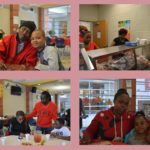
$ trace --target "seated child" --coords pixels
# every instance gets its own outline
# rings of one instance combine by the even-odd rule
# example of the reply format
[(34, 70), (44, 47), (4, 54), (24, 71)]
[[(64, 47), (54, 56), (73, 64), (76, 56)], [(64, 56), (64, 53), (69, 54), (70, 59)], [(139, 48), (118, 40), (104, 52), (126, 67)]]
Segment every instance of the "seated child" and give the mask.
[(135, 118), (135, 128), (131, 131), (130, 132), (125, 138), (125, 143), (133, 145), (144, 145), (148, 144), (147, 137), (148, 137), (148, 133), (149, 125), (148, 120), (147, 120), (143, 111), (140, 111), (136, 113)]
[(57, 119), (54, 125), (54, 128), (51, 132), (51, 136), (62, 139), (66, 140), (70, 140), (70, 137), (71, 133), (68, 127), (64, 126), (65, 121), (63, 120), (65, 119), (60, 118), (58, 119)]
[(13, 117), (10, 123), (10, 127), (9, 130), (11, 135), (17, 135), (24, 136), (24, 134), (29, 133), (30, 133), (30, 128), (27, 121), (25, 119), (25, 115), (23, 111), (18, 111), (16, 112), (16, 116), (14, 119)]
[(35, 32), (34, 30), (31, 36), (31, 43), (34, 48), (37, 48), (38, 52), (38, 61), (35, 67), (35, 69), (40, 70), (59, 70), (59, 61), (58, 54), (57, 50), (53, 47), (51, 46), (47, 46), (46, 44), (46, 40), (44, 31), (40, 30), (36, 30)]

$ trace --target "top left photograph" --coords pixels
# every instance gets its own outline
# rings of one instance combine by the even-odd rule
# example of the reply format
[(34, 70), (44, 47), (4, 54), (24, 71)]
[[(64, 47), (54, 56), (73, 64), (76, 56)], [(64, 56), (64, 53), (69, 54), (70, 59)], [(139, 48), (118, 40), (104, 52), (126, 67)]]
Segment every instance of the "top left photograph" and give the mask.
[(27, 71), (25, 70), (38, 71), (69, 71), (71, 64), (71, 58), (70, 53), (71, 49), (70, 32), (70, 19), (71, 9), (70, 5), (45, 4), (29, 4), (31, 5), (23, 4), (0, 4), (0, 21), (1, 19), (0, 28), (0, 71), (5, 71), (9, 70), (10, 71), (20, 70)]

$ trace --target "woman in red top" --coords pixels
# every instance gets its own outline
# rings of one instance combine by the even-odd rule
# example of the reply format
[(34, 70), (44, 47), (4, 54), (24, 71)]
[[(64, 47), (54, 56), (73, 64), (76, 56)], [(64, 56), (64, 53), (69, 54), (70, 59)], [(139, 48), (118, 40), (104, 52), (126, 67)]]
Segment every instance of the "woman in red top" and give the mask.
[(80, 33), (79, 38), (79, 42), (82, 43), (83, 41), (84, 36), (85, 34), (88, 30), (86, 26), (80, 25), (79, 28), (79, 35)]
[(96, 44), (95, 42), (91, 41), (91, 33), (88, 31), (87, 31), (84, 36), (83, 40), (84, 46), (86, 50), (86, 51), (95, 50), (93, 49), (98, 49), (99, 48)]
[(35, 116), (37, 116), (37, 125), (36, 130), (41, 130), (43, 134), (48, 134), (52, 129), (52, 120), (57, 120), (57, 107), (55, 103), (51, 102), (51, 96), (47, 91), (43, 91), (41, 94), (41, 101), (36, 103), (36, 104), (32, 112), (28, 115), (27, 114), (27, 118), (28, 120)]
[(83, 135), (83, 138), (81, 142), (85, 144), (92, 142), (92, 139), (113, 140), (116, 141), (123, 141), (124, 136), (134, 127), (133, 118), (134, 120), (134, 115), (128, 112), (127, 111), (128, 106), (129, 102), (130, 99), (128, 94), (125, 89), (119, 89), (114, 98), (114, 106), (107, 110), (98, 112), (95, 117), (92, 121), (91, 123), (85, 131)]

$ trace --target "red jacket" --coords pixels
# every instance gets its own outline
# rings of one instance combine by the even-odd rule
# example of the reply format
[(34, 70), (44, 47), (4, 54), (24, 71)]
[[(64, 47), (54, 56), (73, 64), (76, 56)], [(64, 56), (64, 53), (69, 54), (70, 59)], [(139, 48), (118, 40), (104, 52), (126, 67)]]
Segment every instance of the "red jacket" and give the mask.
[[(95, 117), (92, 121), (88, 128), (85, 130), (84, 135), (85, 136), (87, 135), (91, 137), (91, 139), (95, 139), (100, 138), (104, 140), (113, 140), (115, 136), (115, 133), (114, 122), (116, 122), (116, 125), (117, 137), (121, 137), (121, 118), (122, 117), (114, 119), (117, 121), (114, 121), (113, 107), (109, 109), (104, 111), (100, 111)], [(133, 118), (134, 120), (134, 115), (130, 113), (126, 112), (124, 112), (123, 116), (122, 114), (123, 123), (122, 121), (123, 127), (123, 136), (124, 136), (134, 127), (134, 123)]]
[(23, 50), (18, 54), (16, 54), (17, 43), (16, 36), (17, 35), (11, 35), (4, 37), (2, 41), (0, 43), (0, 62), (3, 62), (7, 64), (16, 64), (21, 65), (19, 64), (28, 65), (35, 66), (37, 61), (37, 50), (34, 48), (32, 46), (30, 42), (30, 41), (25, 42), (25, 44)]
[(55, 103), (51, 102), (50, 101), (48, 105), (44, 105), (40, 102), (37, 102), (32, 112), (28, 115), (27, 116), (27, 120), (31, 119), (32, 117), (37, 116), (37, 126), (43, 127), (44, 128), (48, 128), (52, 127), (52, 120), (56, 120), (57, 118), (57, 107)]

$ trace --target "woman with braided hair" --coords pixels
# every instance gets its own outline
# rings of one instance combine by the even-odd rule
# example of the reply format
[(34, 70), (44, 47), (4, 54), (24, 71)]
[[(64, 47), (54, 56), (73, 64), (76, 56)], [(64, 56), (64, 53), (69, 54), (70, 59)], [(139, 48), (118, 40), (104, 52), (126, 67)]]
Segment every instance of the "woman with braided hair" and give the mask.
[(128, 112), (127, 113), (127, 109), (129, 104), (130, 99), (129, 95), (125, 89), (119, 89), (115, 95), (114, 100), (114, 106), (106, 110), (98, 112), (94, 118), (91, 123), (87, 128), (83, 134), (83, 138), (81, 141), (81, 143), (86, 144), (92, 142), (93, 139), (97, 139), (115, 141), (120, 141), (122, 142), (125, 136), (134, 126), (133, 120), (135, 115)]

